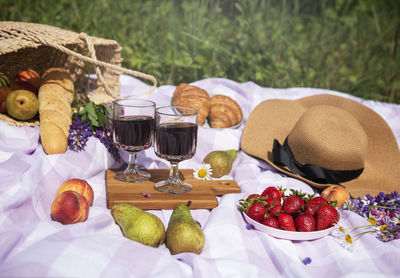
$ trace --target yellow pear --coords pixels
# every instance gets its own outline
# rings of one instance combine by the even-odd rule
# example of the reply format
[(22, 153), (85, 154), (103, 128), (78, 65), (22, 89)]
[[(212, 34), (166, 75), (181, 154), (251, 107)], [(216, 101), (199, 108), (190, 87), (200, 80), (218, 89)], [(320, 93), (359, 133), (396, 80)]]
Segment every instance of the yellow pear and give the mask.
[(120, 227), (125, 237), (149, 246), (156, 247), (160, 246), (164, 242), (165, 238), (165, 228), (161, 220), (155, 215), (148, 212), (142, 210), (132, 205), (124, 203), (120, 203), (114, 205), (111, 210), (111, 214), (116, 222)]
[(188, 207), (191, 202), (189, 201), (188, 205), (182, 204), (178, 205), (173, 211), (168, 226), (166, 234), (166, 245), (172, 255), (185, 252), (189, 252), (193, 253), (200, 254), (203, 248), (205, 241), (205, 237), (203, 232), (201, 228), (197, 222), (193, 219)]
[(35, 94), (30, 91), (26, 90), (16, 90), (7, 95), (6, 102), (6, 109), (8, 114), (12, 117), (18, 120), (29, 120), (36, 116), (38, 112), (39, 108), (39, 103), (37, 98)]
[(213, 151), (208, 154), (203, 160), (203, 163), (211, 164), (210, 165), (213, 171), (212, 176), (214, 178), (219, 178), (230, 173), (232, 166), (233, 163), (236, 158), (238, 150), (229, 150), (225, 151)]

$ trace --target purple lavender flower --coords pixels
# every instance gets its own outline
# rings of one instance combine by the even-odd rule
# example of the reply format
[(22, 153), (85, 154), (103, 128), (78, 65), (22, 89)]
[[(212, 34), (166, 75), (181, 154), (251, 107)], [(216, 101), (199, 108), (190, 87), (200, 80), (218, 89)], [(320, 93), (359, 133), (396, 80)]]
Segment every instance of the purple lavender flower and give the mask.
[(94, 137), (98, 138), (102, 144), (106, 147), (108, 151), (112, 156), (115, 160), (119, 162), (121, 160), (118, 149), (113, 142), (112, 134), (107, 127), (102, 127), (104, 128), (96, 128), (95, 130)]
[(370, 212), (372, 217), (373, 217), (378, 225), (382, 225), (382, 223), (381, 223), (383, 218), (386, 217), (386, 212), (378, 209), (379, 208), (372, 208)]
[(310, 264), (312, 261), (310, 257), (306, 257), (303, 259), (301, 259), (302, 263), (305, 265)]
[(255, 229), (255, 227), (251, 224), (247, 224), (246, 227), (246, 229), (251, 230)]
[(377, 238), (383, 242), (388, 242), (394, 239), (395, 239), (395, 235), (394, 235), (391, 233), (385, 230), (386, 231), (383, 231), (377, 234)]
[(383, 216), (379, 223), (379, 225), (389, 225), (387, 224), (392, 223), (391, 220), (390, 216), (386, 214), (386, 215)]
[(346, 209), (354, 212), (362, 216), (367, 216), (366, 210), (367, 211), (368, 211), (368, 207), (365, 207), (363, 200), (359, 197), (354, 199), (352, 198), (346, 201), (343, 205), (343, 209)]
[(113, 144), (112, 131), (111, 124), (112, 126), (112, 121), (111, 116), (112, 112), (109, 107), (102, 105), (97, 105), (90, 101), (89, 103), (79, 105), (76, 111), (79, 111), (72, 116), (73, 121), (70, 127), (70, 136), (68, 137), (69, 149), (76, 151), (81, 151), (85, 149), (89, 137), (92, 136), (99, 139), (116, 161), (120, 162), (121, 160), (118, 148)]
[(377, 234), (377, 238), (382, 241), (385, 242), (400, 238), (400, 197), (399, 192), (395, 191), (389, 194), (381, 192), (376, 196), (374, 197), (367, 193), (364, 199), (359, 198), (351, 199), (345, 202), (343, 208), (354, 212), (364, 217), (374, 219), (375, 223), (374, 230)]
[(374, 198), (369, 194), (367, 192), (366, 197), (366, 199), (371, 202), (373, 203), (375, 199), (376, 198)]
[(90, 124), (79, 116), (76, 116), (78, 117), (74, 120), (73, 120), (69, 130), (70, 133), (68, 137), (68, 144), (70, 149), (74, 151), (83, 151), (86, 146), (89, 137), (93, 135), (92, 130), (91, 132)]
[(377, 237), (381, 240), (385, 242), (396, 239), (399, 239), (400, 237), (400, 223), (388, 222), (386, 225), (384, 229), (381, 230)]

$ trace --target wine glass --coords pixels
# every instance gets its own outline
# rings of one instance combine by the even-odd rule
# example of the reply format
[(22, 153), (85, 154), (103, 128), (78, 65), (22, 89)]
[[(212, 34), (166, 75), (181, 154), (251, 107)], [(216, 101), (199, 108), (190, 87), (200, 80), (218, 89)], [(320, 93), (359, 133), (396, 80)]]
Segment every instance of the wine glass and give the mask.
[(114, 142), (116, 146), (129, 152), (128, 164), (125, 170), (118, 172), (114, 175), (115, 179), (125, 182), (138, 182), (145, 181), (151, 178), (150, 174), (139, 169), (137, 163), (137, 153), (142, 150), (150, 148), (152, 144), (154, 127), (155, 103), (151, 101), (138, 99), (123, 99), (114, 101), (113, 118), (113, 124), (112, 126)]
[(198, 112), (196, 109), (179, 106), (164, 106), (156, 109), (155, 116), (155, 153), (157, 156), (170, 162), (170, 168), (168, 180), (157, 182), (154, 187), (160, 191), (168, 193), (184, 193), (189, 191), (193, 188), (190, 184), (186, 183), (179, 178), (178, 162), (189, 159), (193, 157), (196, 151), (198, 122)]

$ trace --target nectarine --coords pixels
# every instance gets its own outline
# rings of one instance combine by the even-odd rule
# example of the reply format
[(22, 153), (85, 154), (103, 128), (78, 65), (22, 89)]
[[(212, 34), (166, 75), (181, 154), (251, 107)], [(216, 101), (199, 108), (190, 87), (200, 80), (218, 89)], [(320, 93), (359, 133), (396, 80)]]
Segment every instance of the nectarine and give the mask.
[(31, 69), (26, 69), (28, 70), (23, 70), (19, 71), (15, 77), (14, 81), (17, 82), (21, 81), (30, 83), (35, 89), (36, 90), (38, 90), (40, 86), (41, 82), (41, 78), (40, 76), (35, 70)]
[(87, 201), (89, 206), (92, 206), (94, 197), (94, 193), (92, 187), (85, 180), (74, 178), (75, 179), (70, 179), (65, 182), (59, 187), (57, 191), (56, 196), (60, 195), (61, 193), (65, 191), (70, 190), (74, 191), (82, 195), (86, 198)]
[(80, 194), (71, 190), (65, 191), (56, 197), (53, 201), (51, 208), (51, 218), (54, 220), (59, 222), (63, 224), (71, 224), (79, 222), (83, 222), (87, 219), (89, 207), (87, 202), (85, 198)]
[(343, 202), (350, 199), (350, 197), (349, 193), (343, 186), (337, 185), (330, 185), (330, 186), (326, 188), (322, 191), (321, 196), (322, 197), (328, 201), (337, 201), (337, 207), (342, 207)]

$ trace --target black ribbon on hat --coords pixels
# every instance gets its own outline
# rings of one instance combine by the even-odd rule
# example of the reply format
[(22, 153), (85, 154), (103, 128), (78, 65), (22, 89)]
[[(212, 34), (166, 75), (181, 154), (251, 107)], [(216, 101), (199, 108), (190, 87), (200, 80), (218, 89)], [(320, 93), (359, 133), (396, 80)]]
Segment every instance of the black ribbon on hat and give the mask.
[(287, 138), (282, 146), (275, 138), (273, 145), (273, 157), (274, 163), (280, 167), (287, 166), (293, 174), (299, 175), (303, 177), (316, 183), (325, 184), (338, 184), (342, 182), (348, 181), (356, 178), (363, 172), (364, 168), (353, 170), (331, 170), (314, 165), (310, 164), (306, 164), (304, 165), (296, 161), (291, 150), (289, 146)]

